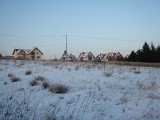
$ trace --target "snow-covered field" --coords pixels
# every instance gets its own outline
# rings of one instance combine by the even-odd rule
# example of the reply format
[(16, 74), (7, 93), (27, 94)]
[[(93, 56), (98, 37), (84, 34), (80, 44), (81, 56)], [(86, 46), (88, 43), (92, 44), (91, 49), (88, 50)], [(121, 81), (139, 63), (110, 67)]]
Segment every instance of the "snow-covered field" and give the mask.
[[(119, 66), (106, 64), (76, 63), (64, 63), (44, 61), (35, 62), (31, 61), (0, 61), (0, 119), (13, 120), (59, 120), (160, 120), (160, 68), (143, 67), (125, 66)], [(69, 90), (65, 93), (56, 93), (54, 90), (50, 92), (50, 86), (61, 85)], [(46, 89), (43, 83), (47, 83)]]

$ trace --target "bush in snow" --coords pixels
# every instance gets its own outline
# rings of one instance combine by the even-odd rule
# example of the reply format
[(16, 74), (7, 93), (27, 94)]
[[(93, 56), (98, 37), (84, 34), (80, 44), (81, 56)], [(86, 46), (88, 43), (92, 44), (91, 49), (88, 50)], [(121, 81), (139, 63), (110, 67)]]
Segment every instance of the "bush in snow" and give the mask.
[(46, 89), (50, 87), (50, 83), (47, 82), (47, 81), (43, 81), (45, 82), (42, 82), (42, 88)]
[(138, 71), (134, 71), (135, 74), (140, 74), (142, 72)]
[(45, 78), (41, 76), (37, 76), (36, 78), (35, 76), (35, 80), (37, 80), (41, 81), (45, 80)]
[(53, 93), (66, 93), (68, 91), (68, 87), (67, 86), (56, 84), (58, 85), (52, 85), (49, 87), (49, 91)]
[(37, 84), (39, 83), (35, 80), (31, 80), (33, 81), (30, 81), (30, 85), (33, 86), (39, 85)]
[(6, 83), (8, 82), (4, 82), (4, 85), (8, 84)]
[(10, 78), (11, 83), (12, 82), (16, 82), (20, 81), (20, 78), (13, 76)]
[(32, 74), (32, 71), (29, 70), (25, 72), (25, 75), (29, 75)]
[(106, 72), (104, 73), (105, 77), (109, 77), (113, 74)]
[(13, 75), (14, 74), (8, 73), (8, 77), (12, 77)]
[(20, 81), (20, 78), (17, 77), (10, 73), (9, 72), (8, 77), (9, 77), (11, 82), (16, 82)]

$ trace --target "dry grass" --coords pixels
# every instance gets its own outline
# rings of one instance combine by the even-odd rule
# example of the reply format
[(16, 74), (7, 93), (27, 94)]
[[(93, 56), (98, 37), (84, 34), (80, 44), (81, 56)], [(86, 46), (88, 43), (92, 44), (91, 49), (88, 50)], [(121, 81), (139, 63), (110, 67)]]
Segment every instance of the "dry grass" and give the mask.
[(123, 61), (125, 62), (119, 61), (109, 61), (104, 64), (111, 64), (120, 65), (133, 66), (137, 66), (150, 67), (160, 67), (160, 63), (151, 63), (137, 62), (129, 62)]

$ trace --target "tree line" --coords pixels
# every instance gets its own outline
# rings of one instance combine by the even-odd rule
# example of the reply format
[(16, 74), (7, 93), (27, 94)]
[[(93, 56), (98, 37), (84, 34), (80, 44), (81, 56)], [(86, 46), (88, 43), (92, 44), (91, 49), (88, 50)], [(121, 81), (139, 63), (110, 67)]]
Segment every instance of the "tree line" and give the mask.
[(153, 62), (157, 63), (160, 62), (160, 48), (159, 44), (156, 48), (152, 42), (150, 46), (149, 45), (146, 41), (142, 47), (142, 49), (140, 49), (135, 52), (136, 51), (132, 51), (128, 57), (126, 57), (127, 62), (128, 61), (137, 62), (150, 62), (154, 63)]

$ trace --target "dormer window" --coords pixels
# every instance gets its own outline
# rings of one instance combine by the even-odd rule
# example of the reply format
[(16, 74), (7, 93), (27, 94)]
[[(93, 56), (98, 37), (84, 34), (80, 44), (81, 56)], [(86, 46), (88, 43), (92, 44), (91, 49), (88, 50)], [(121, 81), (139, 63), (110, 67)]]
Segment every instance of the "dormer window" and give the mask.
[(25, 52), (26, 51), (22, 50), (18, 53), (23, 54), (25, 54)]
[(31, 55), (35, 55), (35, 52), (31, 52)]

